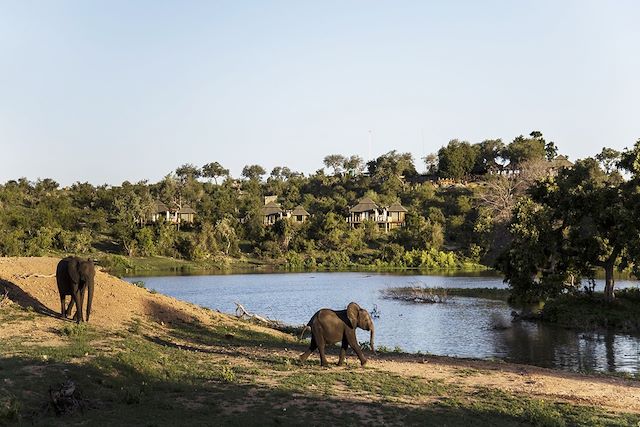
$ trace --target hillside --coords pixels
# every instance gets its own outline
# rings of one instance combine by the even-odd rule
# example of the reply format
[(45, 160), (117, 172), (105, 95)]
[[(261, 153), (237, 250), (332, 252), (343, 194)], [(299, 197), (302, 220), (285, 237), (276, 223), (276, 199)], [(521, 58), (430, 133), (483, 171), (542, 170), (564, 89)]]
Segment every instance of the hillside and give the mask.
[[(580, 375), (508, 363), (397, 354), (368, 355), (370, 362), (363, 370), (354, 355), (348, 358), (347, 367), (320, 368), (317, 353), (304, 364), (297, 360), (305, 345), (295, 337), (142, 289), (102, 272), (98, 271), (91, 323), (84, 327), (58, 318), (59, 300), (53, 275), (58, 258), (0, 258), (0, 298), (7, 290), (10, 301), (0, 302), (0, 424), (71, 425), (89, 424), (116, 425), (139, 423), (146, 425), (177, 425), (188, 419), (190, 425), (245, 425), (352, 424), (493, 425), (636, 425), (640, 420), (640, 381), (599, 375)], [(76, 386), (75, 401), (80, 409), (56, 416), (49, 393), (68, 379)], [(330, 355), (330, 362), (337, 361), (337, 351)]]

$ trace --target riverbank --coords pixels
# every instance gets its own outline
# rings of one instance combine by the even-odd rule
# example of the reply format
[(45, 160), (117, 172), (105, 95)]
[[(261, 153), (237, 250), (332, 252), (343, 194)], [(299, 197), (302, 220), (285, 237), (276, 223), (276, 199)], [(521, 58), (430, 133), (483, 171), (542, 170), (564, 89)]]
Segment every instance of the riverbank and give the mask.
[[(217, 424), (224, 425), (297, 425), (304, 423), (343, 425), (362, 424), (409, 425), (634, 425), (640, 422), (640, 381), (602, 375), (583, 375), (508, 363), (401, 354), (368, 354), (369, 362), (363, 370), (354, 356), (350, 356), (346, 367), (319, 368), (317, 353), (304, 364), (297, 360), (305, 345), (294, 336), (259, 326), (139, 288), (98, 271), (91, 324), (80, 326), (56, 318), (59, 302), (53, 274), (57, 258), (0, 258), (0, 287), (8, 290), (11, 301), (0, 304), (0, 424), (71, 425), (87, 424), (116, 425), (139, 423), (174, 426), (188, 419), (191, 425)], [(76, 400), (84, 409), (73, 414), (55, 416), (48, 390), (68, 380), (76, 386)], [(337, 362), (337, 351), (331, 352), (330, 362)]]
[(156, 256), (150, 257), (132, 257), (102, 253), (92, 255), (106, 272), (119, 276), (149, 276), (172, 275), (215, 274), (250, 273), (255, 272), (333, 272), (337, 271), (360, 272), (369, 272), (429, 274), (451, 275), (460, 274), (496, 274), (489, 267), (477, 264), (465, 264), (465, 268), (443, 269), (432, 269), (408, 267), (395, 267), (375, 265), (364, 265), (354, 264), (335, 268), (318, 265), (308, 268), (290, 266), (285, 259), (267, 260), (244, 255), (240, 258), (226, 257), (218, 257), (214, 259), (199, 261), (190, 261), (176, 258)]

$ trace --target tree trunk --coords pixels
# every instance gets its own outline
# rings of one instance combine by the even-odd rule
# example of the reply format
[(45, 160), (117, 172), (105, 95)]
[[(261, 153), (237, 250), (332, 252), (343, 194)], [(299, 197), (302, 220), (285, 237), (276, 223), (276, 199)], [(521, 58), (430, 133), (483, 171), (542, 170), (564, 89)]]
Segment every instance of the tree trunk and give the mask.
[(610, 302), (615, 299), (614, 290), (615, 281), (614, 280), (614, 262), (609, 262), (604, 265), (605, 273), (605, 284), (604, 295), (605, 301)]

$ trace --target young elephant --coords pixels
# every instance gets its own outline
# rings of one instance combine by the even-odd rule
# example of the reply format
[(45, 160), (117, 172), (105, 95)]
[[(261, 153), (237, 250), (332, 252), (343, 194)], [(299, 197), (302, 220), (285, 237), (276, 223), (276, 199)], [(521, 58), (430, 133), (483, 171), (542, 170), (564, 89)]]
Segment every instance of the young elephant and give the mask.
[[(66, 318), (71, 314), (74, 303), (77, 307), (75, 319), (77, 323), (83, 322), (83, 303), (85, 290), (88, 290), (86, 320), (88, 323), (91, 310), (94, 287), (95, 270), (93, 262), (89, 259), (83, 259), (76, 257), (68, 257), (63, 259), (58, 263), (56, 271), (56, 279), (61, 301), (61, 317)], [(66, 295), (71, 295), (71, 301), (65, 311), (65, 299)]]
[(371, 350), (375, 353), (374, 344), (374, 326), (370, 315), (366, 310), (359, 307), (354, 301), (348, 305), (346, 310), (335, 311), (330, 309), (322, 309), (315, 313), (308, 323), (306, 328), (310, 328), (312, 335), (310, 347), (306, 352), (300, 355), (300, 360), (305, 361), (312, 352), (317, 348), (320, 354), (321, 362), (322, 367), (328, 365), (325, 354), (325, 346), (334, 344), (342, 340), (342, 345), (338, 365), (343, 365), (347, 347), (351, 346), (356, 353), (363, 367), (367, 361), (357, 341), (355, 329), (359, 328), (370, 331), (370, 342)]

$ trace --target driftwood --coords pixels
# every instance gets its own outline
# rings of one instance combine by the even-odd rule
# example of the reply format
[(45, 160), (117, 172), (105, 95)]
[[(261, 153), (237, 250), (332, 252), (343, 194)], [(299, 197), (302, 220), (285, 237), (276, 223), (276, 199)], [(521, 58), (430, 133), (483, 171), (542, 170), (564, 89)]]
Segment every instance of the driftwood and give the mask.
[(288, 325), (276, 320), (269, 319), (259, 315), (249, 312), (243, 305), (238, 302), (235, 302), (236, 306), (236, 312), (235, 310), (236, 317), (240, 319), (244, 319), (256, 322), (264, 325), (271, 328), (279, 330), (286, 333), (295, 333), (297, 334), (301, 327), (299, 327)]
[(449, 301), (446, 289), (438, 288), (408, 287), (404, 288), (390, 288), (383, 291), (383, 297), (385, 298), (398, 300), (407, 302), (420, 303), (445, 303)]
[(278, 323), (277, 321), (273, 321), (269, 319), (263, 317), (256, 314), (251, 313), (245, 309), (243, 305), (235, 301), (236, 307), (236, 317), (243, 319), (250, 319), (254, 320), (271, 325), (274, 325)]

